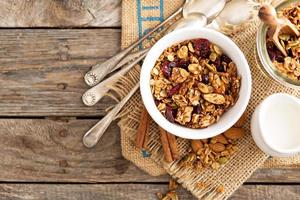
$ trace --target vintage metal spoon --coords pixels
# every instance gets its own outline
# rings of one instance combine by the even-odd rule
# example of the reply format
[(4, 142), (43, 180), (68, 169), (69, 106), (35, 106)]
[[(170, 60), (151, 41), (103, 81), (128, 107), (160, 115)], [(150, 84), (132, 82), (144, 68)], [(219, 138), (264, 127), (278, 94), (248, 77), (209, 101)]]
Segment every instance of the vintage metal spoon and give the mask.
[(274, 7), (268, 4), (264, 4), (260, 9), (258, 15), (261, 20), (265, 23), (270, 26), (270, 28), (268, 32), (268, 34), (273, 41), (277, 48), (282, 52), (284, 56), (287, 56), (287, 53), (281, 44), (279, 40), (279, 34), (285, 34), (283, 33), (299, 36), (299, 32), (295, 26), (288, 19), (284, 18), (278, 18), (277, 15), (276, 11)]
[(139, 88), (139, 84), (137, 84), (111, 111), (103, 118), (96, 124), (84, 135), (83, 139), (83, 143), (86, 147), (90, 148), (95, 146), (113, 120), (115, 119), (115, 117), (126, 103), (137, 90)]
[(148, 51), (146, 51), (135, 60), (130, 63), (129, 63), (123, 67), (122, 68), (122, 69), (108, 78), (88, 90), (83, 94), (82, 99), (83, 103), (88, 106), (92, 106), (96, 104), (97, 102), (101, 100), (104, 95), (110, 90), (109, 86), (114, 84), (115, 83), (127, 72), (134, 66), (138, 63), (143, 59), (144, 59)]
[(88, 72), (86, 74), (84, 78), (85, 82), (90, 86), (93, 86), (100, 82), (108, 73), (112, 71), (112, 69), (115, 69), (115, 67), (125, 56), (135, 48), (143, 41), (151, 35), (170, 21), (176, 16), (183, 11), (181, 6), (179, 9), (164, 21), (161, 23), (140, 39), (125, 49), (121, 51), (103, 63), (99, 63), (92, 67), (92, 69)]

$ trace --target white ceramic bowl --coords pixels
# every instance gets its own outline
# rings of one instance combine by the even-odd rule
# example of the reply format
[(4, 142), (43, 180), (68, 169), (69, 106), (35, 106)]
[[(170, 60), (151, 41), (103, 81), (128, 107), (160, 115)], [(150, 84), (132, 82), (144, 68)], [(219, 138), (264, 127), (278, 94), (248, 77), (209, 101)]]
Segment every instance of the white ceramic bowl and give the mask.
[[(140, 77), (140, 88), (142, 99), (147, 110), (154, 121), (161, 127), (167, 131), (179, 137), (191, 139), (203, 139), (212, 137), (222, 133), (234, 125), (241, 116), (245, 110), (249, 101), (251, 92), (251, 73), (247, 62), (242, 52), (233, 41), (226, 36), (214, 30), (206, 28), (193, 27), (191, 28), (183, 28), (170, 33), (163, 37), (151, 48), (146, 57), (143, 64)], [(196, 38), (205, 38), (217, 45), (230, 57), (237, 66), (238, 73), (241, 77), (241, 86), (238, 100), (235, 105), (223, 114), (218, 122), (203, 129), (195, 129), (189, 128), (176, 124), (170, 122), (160, 113), (155, 104), (154, 98), (151, 92), (150, 81), (151, 75), (151, 71), (154, 66), (156, 61), (165, 49), (175, 44), (187, 40), (194, 39)]]

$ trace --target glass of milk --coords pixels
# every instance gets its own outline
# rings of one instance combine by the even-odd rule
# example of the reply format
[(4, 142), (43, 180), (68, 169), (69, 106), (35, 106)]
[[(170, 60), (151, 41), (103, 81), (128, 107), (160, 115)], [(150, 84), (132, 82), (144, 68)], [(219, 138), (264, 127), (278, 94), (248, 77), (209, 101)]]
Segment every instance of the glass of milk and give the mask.
[(251, 125), (251, 132), (254, 140), (260, 149), (266, 153), (272, 156), (279, 157), (285, 157), (292, 156), (300, 152), (300, 99), (290, 95), (282, 93), (278, 93), (270, 96), (265, 99), (256, 109), (252, 116)]

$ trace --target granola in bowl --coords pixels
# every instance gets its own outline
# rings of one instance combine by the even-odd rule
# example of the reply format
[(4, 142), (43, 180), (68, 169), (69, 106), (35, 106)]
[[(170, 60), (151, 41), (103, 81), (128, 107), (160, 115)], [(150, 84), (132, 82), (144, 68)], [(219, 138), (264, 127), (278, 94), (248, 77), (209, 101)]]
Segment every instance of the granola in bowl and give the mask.
[(206, 39), (198, 38), (199, 39), (188, 40), (173, 45), (164, 50), (156, 62), (151, 72), (151, 78), (150, 83), (153, 96), (158, 109), (165, 117), (168, 121), (193, 129), (205, 128), (217, 122), (224, 113), (235, 104), (239, 96), (239, 91), (241, 82), (241, 78), (238, 74), (235, 63), (223, 52), (221, 48)]
[[(277, 48), (274, 44), (271, 38), (270, 39), (267, 34), (266, 38), (266, 46), (268, 54), (271, 60), (274, 67), (285, 77), (292, 80), (300, 82), (300, 38), (296, 36), (285, 34), (279, 34), (279, 40), (282, 45), (285, 49), (288, 55), (285, 57)], [(288, 19), (296, 26), (299, 31), (300, 29), (300, 3), (296, 3), (284, 8), (277, 13), (279, 17), (284, 17)]]

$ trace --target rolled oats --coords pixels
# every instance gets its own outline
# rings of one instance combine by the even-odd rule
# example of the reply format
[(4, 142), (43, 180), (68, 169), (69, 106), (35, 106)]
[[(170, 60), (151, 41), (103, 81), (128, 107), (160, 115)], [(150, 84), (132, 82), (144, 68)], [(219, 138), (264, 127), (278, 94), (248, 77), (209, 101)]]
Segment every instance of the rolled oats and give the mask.
[(165, 50), (159, 58), (151, 72), (151, 78), (150, 82), (151, 90), (157, 104), (159, 111), (170, 121), (191, 128), (204, 128), (218, 121), (223, 113), (235, 104), (237, 100), (240, 87), (240, 77), (238, 76), (236, 66), (228, 56), (224, 54), (222, 50), (217, 46), (204, 39), (195, 39), (173, 45)]

